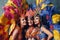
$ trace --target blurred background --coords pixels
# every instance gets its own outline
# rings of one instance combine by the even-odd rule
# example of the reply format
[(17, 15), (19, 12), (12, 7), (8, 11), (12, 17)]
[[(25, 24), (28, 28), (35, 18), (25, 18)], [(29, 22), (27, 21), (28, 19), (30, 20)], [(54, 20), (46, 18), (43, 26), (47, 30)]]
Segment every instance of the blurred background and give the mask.
[[(4, 6), (7, 1), (8, 0), (0, 0), (0, 17), (2, 15), (3, 11), (2, 7)], [(50, 0), (55, 6), (60, 12), (60, 0)], [(27, 1), (30, 5), (32, 2), (32, 4), (37, 0), (27, 0)]]

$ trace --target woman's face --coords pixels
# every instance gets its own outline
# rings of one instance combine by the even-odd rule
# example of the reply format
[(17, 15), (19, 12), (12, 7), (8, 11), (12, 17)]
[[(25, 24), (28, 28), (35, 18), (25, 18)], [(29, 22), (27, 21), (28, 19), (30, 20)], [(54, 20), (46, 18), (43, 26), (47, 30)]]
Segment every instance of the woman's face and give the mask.
[(21, 17), (20, 19), (21, 23), (21, 25), (25, 26), (26, 24), (26, 22), (25, 17)]
[(31, 26), (33, 25), (33, 20), (31, 20), (28, 16), (28, 25)]
[(39, 24), (40, 23), (40, 19), (37, 15), (35, 18), (34, 16), (34, 22), (35, 24)]

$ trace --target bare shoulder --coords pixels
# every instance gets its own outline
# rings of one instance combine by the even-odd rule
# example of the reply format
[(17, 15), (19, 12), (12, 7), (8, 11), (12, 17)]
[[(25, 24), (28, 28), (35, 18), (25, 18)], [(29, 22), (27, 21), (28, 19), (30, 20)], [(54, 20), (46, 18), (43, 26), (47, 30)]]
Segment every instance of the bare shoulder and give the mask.
[(45, 31), (46, 29), (44, 25), (42, 25), (41, 28), (42, 31)]
[(20, 30), (20, 29), (17, 25), (15, 29)]
[(44, 29), (46, 27), (43, 25), (42, 24), (41, 29)]

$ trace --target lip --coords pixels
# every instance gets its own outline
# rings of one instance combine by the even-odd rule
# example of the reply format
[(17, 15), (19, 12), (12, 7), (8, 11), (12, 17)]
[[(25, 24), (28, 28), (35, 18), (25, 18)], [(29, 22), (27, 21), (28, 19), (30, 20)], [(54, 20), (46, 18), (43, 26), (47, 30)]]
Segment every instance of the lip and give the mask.
[(30, 22), (29, 24), (31, 24)]
[(34, 23), (37, 24), (39, 23)]
[(23, 22), (23, 24), (26, 24), (26, 22)]
[(32, 24), (32, 22), (29, 22), (29, 24)]

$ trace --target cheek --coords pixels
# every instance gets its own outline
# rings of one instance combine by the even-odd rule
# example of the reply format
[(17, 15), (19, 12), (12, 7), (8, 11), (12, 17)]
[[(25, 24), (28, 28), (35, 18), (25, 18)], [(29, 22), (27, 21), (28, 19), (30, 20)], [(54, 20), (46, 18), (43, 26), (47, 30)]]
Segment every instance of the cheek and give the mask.
[(29, 25), (29, 20), (28, 23)]
[(26, 24), (26, 21), (24, 21), (24, 24)]
[(30, 23), (30, 21), (27, 22)]
[(39, 22), (39, 20), (36, 21)]
[(29, 21), (28, 24), (33, 24), (33, 22), (31, 21)]
[(33, 22), (30, 23), (33, 24)]
[(35, 20), (35, 23), (39, 23), (39, 20)]

